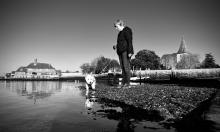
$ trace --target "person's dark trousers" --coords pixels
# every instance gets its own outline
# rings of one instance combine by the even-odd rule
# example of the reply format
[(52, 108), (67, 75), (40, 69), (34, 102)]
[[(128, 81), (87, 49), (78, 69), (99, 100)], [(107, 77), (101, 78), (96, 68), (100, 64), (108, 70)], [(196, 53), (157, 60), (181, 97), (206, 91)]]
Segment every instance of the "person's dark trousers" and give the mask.
[(117, 56), (119, 56), (120, 66), (121, 66), (123, 79), (122, 80), (122, 85), (126, 84), (129, 85), (130, 85), (130, 75), (131, 77), (130, 68), (130, 58), (128, 56), (127, 51), (123, 52), (122, 53)]

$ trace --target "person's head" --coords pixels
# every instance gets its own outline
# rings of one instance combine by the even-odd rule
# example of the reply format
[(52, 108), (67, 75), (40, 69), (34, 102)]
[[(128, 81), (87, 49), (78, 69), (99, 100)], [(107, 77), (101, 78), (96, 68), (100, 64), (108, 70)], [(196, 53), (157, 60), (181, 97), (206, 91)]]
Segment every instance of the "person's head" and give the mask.
[(125, 25), (124, 21), (123, 21), (119, 19), (114, 22), (114, 26), (118, 31), (122, 31), (125, 26)]

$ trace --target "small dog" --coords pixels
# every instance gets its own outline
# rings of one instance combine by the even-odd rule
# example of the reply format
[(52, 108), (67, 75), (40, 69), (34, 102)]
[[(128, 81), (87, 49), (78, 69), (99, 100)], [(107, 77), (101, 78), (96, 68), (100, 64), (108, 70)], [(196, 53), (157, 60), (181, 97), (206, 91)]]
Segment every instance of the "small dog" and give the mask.
[(89, 91), (89, 88), (93, 88), (91, 89), (95, 90), (96, 82), (96, 81), (95, 77), (91, 74), (87, 74), (85, 77), (86, 83), (86, 90)]

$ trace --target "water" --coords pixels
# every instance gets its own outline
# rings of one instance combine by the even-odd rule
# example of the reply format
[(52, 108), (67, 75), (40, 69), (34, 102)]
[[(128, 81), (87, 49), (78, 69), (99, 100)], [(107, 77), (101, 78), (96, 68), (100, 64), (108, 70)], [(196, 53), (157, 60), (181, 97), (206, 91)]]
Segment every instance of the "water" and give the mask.
[[(0, 81), (0, 132), (36, 132), (40, 131), (45, 132), (70, 132), (74, 131), (78, 132), (110, 132), (131, 131), (135, 132), (148, 131), (153, 132), (157, 131), (159, 132), (163, 131), (168, 132), (181, 131), (182, 126), (174, 127), (168, 127), (163, 124), (158, 123), (157, 117), (154, 116), (148, 117), (150, 115), (143, 116), (144, 114), (137, 111), (133, 111), (128, 108), (100, 100), (93, 96), (95, 91), (86, 96), (86, 91), (81, 88), (85, 85), (83, 82), (77, 82), (35, 81)], [(214, 121), (219, 119), (215, 120), (216, 114), (219, 118), (219, 104), (215, 103), (214, 108), (215, 112), (207, 113), (208, 117)], [(218, 122), (211, 123), (213, 124), (208, 124), (207, 128), (213, 126), (209, 130), (217, 130), (212, 128), (218, 126)]]

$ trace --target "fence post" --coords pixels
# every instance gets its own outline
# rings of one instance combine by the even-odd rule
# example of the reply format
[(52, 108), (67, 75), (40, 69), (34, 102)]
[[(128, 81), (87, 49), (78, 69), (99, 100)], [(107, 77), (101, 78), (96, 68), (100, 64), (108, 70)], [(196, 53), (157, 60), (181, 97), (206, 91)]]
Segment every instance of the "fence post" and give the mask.
[(170, 80), (173, 81), (175, 77), (175, 73), (173, 69), (171, 69), (171, 71)]

